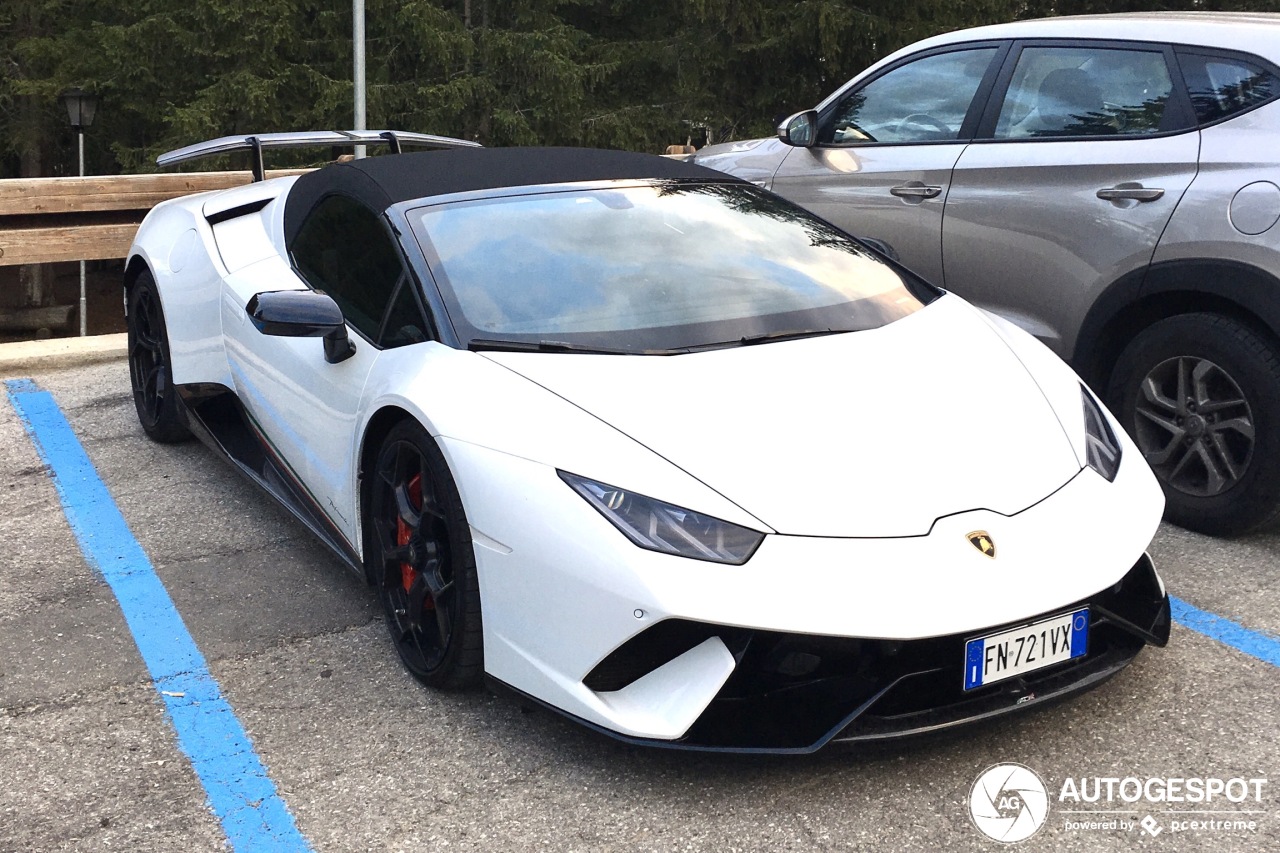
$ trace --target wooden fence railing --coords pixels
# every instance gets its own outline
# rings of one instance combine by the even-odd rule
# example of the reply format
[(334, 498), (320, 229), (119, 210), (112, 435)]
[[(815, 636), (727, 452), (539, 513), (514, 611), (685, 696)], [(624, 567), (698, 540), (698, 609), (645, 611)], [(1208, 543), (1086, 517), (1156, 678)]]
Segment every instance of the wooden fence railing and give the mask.
[[(0, 180), (0, 266), (124, 258), (140, 223), (149, 209), (164, 200), (203, 191), (223, 189), (250, 183), (250, 172), (205, 172), (164, 174)], [(307, 170), (280, 170), (267, 172), (267, 178), (295, 174)]]

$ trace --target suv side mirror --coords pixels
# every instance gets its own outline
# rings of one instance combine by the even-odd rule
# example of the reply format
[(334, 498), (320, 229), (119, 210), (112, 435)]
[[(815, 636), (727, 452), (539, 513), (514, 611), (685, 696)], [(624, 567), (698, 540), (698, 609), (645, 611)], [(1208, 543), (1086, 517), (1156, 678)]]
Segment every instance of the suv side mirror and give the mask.
[(806, 148), (813, 146), (816, 140), (817, 113), (813, 110), (806, 110), (795, 114), (784, 120), (777, 128), (777, 135), (780, 140), (789, 145)]
[(246, 311), (254, 325), (262, 334), (274, 336), (299, 337), (323, 337), (325, 360), (336, 364), (355, 354), (355, 345), (350, 341), (341, 309), (332, 298), (323, 292), (310, 290), (288, 290), (255, 294), (246, 305)]

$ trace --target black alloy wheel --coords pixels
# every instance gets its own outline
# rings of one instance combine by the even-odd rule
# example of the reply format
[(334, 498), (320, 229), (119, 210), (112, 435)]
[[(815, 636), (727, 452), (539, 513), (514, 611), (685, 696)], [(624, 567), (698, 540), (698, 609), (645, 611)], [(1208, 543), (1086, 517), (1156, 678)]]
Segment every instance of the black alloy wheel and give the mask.
[(163, 309), (153, 277), (145, 270), (138, 277), (129, 291), (129, 304), (127, 328), (127, 347), (132, 391), (139, 422), (148, 436), (155, 441), (166, 443), (181, 441), (191, 436), (183, 416), (181, 402), (172, 383), (170, 352)]
[(1236, 535), (1280, 519), (1280, 355), (1272, 342), (1237, 320), (1222, 315), (1199, 313), (1180, 315), (1159, 321), (1139, 333), (1120, 355), (1112, 375), (1108, 397), (1120, 419), (1160, 481), (1166, 496), (1166, 519), (1189, 529), (1216, 535)]
[(403, 664), (416, 678), (433, 687), (462, 688), (477, 682), (484, 668), (479, 589), (469, 528), (455, 485), (434, 439), (415, 421), (404, 421), (392, 428), (380, 448), (372, 475), (367, 524), (372, 575), (377, 581), (391, 638)]

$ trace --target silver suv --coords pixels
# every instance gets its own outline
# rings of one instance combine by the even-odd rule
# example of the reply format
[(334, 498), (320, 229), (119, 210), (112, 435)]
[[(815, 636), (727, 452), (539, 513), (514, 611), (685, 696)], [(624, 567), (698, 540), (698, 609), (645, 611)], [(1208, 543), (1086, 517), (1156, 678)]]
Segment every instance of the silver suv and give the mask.
[(1170, 521), (1205, 532), (1234, 535), (1280, 516), (1280, 101), (1280, 14), (1174, 14), (1092, 16), (1026, 21), (949, 33), (911, 45), (864, 71), (818, 106), (784, 120), (776, 138), (704, 148), (694, 160), (761, 184), (874, 243), (912, 269), (1036, 335), (1102, 391), (1163, 482)]

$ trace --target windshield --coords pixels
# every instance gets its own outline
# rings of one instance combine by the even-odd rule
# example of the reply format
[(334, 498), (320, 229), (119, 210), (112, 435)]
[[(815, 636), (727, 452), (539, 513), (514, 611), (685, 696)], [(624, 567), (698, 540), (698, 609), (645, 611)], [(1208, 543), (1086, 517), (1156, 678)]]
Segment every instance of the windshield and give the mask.
[(409, 216), (461, 340), (475, 348), (493, 347), (614, 352), (667, 352), (879, 327), (915, 311), (937, 293), (919, 282), (909, 281), (853, 239), (776, 196), (747, 185), (723, 183), (664, 183), (549, 192), (444, 204), (415, 210)]

